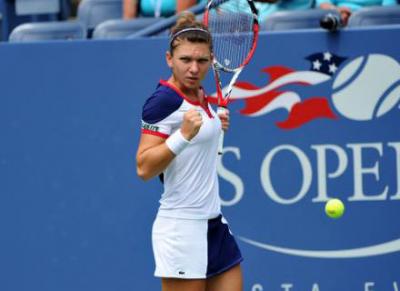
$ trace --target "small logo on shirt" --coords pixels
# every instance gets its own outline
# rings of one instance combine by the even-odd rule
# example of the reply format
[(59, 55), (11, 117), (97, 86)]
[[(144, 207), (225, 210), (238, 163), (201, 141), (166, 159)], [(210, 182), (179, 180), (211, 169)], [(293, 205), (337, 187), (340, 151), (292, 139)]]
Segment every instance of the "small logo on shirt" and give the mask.
[(180, 275), (184, 275), (186, 273), (182, 271), (179, 271), (178, 274)]
[(142, 122), (142, 127), (143, 129), (157, 132), (159, 131), (159, 127), (154, 125), (149, 124), (144, 122)]

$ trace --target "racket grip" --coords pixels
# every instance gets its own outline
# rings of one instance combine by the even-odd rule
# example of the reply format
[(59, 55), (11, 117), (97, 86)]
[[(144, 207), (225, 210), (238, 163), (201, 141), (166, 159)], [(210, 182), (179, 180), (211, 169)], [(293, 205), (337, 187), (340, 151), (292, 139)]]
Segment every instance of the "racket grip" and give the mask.
[[(218, 151), (218, 155), (222, 155), (223, 151), (224, 137), (224, 131), (222, 128), (220, 134), (219, 138)], [(217, 110), (217, 115), (221, 114), (222, 113), (226, 112), (227, 109), (224, 107), (219, 106)]]

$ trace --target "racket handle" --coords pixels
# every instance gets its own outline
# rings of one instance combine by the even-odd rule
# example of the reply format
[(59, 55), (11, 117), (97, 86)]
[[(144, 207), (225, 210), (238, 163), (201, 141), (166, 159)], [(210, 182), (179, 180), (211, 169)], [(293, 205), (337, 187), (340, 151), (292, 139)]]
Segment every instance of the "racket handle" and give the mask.
[[(220, 134), (219, 138), (218, 151), (218, 155), (222, 155), (223, 151), (224, 137), (224, 131), (222, 128)], [(219, 106), (217, 110), (217, 115), (222, 114), (220, 113), (225, 113), (227, 109), (224, 107)]]

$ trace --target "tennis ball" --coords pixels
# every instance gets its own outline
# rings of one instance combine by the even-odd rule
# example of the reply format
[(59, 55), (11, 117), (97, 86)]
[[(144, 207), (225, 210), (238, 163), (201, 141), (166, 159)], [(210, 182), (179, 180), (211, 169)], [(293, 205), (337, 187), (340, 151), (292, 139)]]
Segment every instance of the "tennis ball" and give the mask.
[(343, 215), (345, 208), (345, 207), (343, 203), (340, 199), (335, 199), (337, 198), (333, 199), (328, 200), (328, 201), (325, 206), (325, 212), (327, 215), (328, 216), (332, 218), (339, 218)]

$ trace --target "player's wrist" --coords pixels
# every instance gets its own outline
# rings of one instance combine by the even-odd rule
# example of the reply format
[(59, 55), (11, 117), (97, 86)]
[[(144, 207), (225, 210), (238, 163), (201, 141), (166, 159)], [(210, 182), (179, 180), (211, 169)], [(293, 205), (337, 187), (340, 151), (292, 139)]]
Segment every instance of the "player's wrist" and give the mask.
[(183, 138), (189, 142), (190, 142), (190, 140), (195, 136), (189, 132), (187, 132), (181, 128), (180, 130), (179, 130)]
[(180, 129), (179, 129), (166, 139), (166, 143), (167, 147), (176, 155), (180, 154), (190, 143), (190, 141), (184, 137)]

